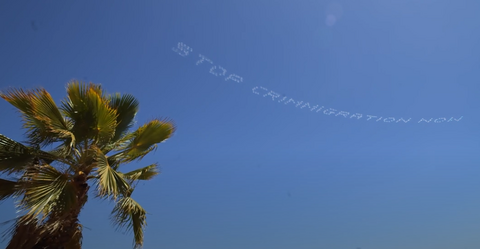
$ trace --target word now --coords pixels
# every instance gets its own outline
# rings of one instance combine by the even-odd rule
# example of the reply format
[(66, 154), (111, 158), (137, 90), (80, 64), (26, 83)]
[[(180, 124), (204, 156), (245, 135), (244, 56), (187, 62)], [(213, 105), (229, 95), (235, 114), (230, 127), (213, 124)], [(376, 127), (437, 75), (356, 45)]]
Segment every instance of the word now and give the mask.
[[(294, 105), (296, 108), (308, 110), (312, 112), (319, 113), (330, 116), (340, 116), (345, 118), (358, 120), (364, 118), (368, 121), (370, 120), (374, 120), (374, 122), (397, 123), (409, 123), (413, 118), (398, 118), (369, 115), (365, 115), (358, 113), (352, 113), (344, 111), (338, 111), (335, 109), (317, 105), (312, 106), (307, 102), (295, 100), (289, 97), (280, 98), (281, 95), (262, 86), (257, 86), (252, 89), (254, 94), (270, 98), (274, 101), (288, 105)], [(197, 66), (201, 64), (208, 63), (212, 66), (209, 71), (213, 76), (226, 76), (227, 70), (221, 66), (215, 66), (212, 61), (203, 55), (199, 54), (200, 59), (196, 63)], [(422, 118), (416, 123), (442, 123), (446, 122), (459, 121), (463, 119), (463, 115), (457, 119), (453, 117), (449, 118), (442, 117), (440, 118), (432, 118), (428, 119)], [(180, 41), (176, 46), (171, 49), (183, 57), (187, 56), (194, 50)], [(225, 81), (231, 80), (238, 83), (243, 82), (243, 78), (235, 74), (229, 74), (229, 76), (225, 77)]]
[[(253, 94), (260, 95), (264, 97), (271, 97), (273, 101), (277, 101), (278, 103), (282, 103), (286, 105), (293, 104), (296, 108), (300, 107), (300, 109), (306, 108), (311, 111), (317, 113), (322, 113), (326, 115), (341, 116), (346, 118), (350, 118), (360, 119), (363, 117), (367, 117), (366, 120), (368, 121), (374, 119), (376, 122), (381, 121), (388, 123), (393, 123), (391, 122), (399, 123), (397, 122), (407, 123), (412, 119), (410, 118), (406, 119), (402, 118), (386, 117), (381, 117), (370, 115), (365, 115), (358, 113), (351, 114), (350, 112), (342, 111), (337, 111), (336, 109), (330, 108), (325, 109), (325, 107), (317, 105), (311, 106), (310, 103), (302, 101), (297, 101), (289, 97), (284, 96), (283, 98), (279, 99), (281, 95), (264, 87), (257, 86), (252, 89)], [(452, 117), (449, 119), (443, 117), (435, 119), (432, 118), (428, 119), (421, 118), (418, 123), (424, 122), (429, 123), (433, 120), (434, 123), (439, 123), (455, 121), (460, 121), (463, 117), (462, 115), (460, 118), (456, 119)]]

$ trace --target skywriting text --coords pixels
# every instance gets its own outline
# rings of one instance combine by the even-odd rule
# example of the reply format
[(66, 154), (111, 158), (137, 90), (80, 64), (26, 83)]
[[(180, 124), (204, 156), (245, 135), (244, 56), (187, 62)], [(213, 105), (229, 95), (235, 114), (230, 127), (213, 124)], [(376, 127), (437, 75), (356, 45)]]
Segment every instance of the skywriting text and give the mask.
[[(256, 86), (252, 88), (253, 94), (269, 99), (280, 104), (291, 106), (306, 111), (330, 116), (343, 118), (347, 119), (362, 120), (373, 122), (396, 123), (404, 124), (411, 123), (428, 123), (437, 124), (442, 123), (457, 122), (463, 119), (463, 116), (457, 117), (435, 117), (415, 119), (410, 118), (374, 115), (368, 115), (344, 111), (340, 111), (336, 109), (327, 107), (296, 99), (289, 97), (283, 96), (277, 92), (262, 86)], [(200, 53), (195, 65), (205, 65), (209, 66), (209, 73), (217, 77), (222, 77), (226, 81), (231, 81), (237, 83), (242, 83), (244, 78), (236, 74), (228, 73), (226, 69), (220, 65), (216, 65), (207, 57), (201, 54)], [(180, 41), (175, 48), (174, 46), (172, 50), (181, 56), (184, 57), (188, 56), (194, 50)]]

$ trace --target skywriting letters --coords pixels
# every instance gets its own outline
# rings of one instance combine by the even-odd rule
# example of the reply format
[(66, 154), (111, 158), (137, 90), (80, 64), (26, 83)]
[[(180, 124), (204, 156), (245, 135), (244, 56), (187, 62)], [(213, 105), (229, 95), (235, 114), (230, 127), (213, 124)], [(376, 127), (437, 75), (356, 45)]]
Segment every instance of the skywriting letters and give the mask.
[[(311, 112), (318, 113), (330, 116), (341, 117), (349, 119), (354, 119), (358, 120), (363, 118), (367, 121), (379, 122), (392, 123), (409, 123), (410, 121), (415, 122), (410, 118), (406, 118), (402, 117), (398, 118), (394, 117), (382, 117), (371, 115), (365, 115), (358, 113), (352, 113), (344, 111), (339, 111), (333, 108), (326, 108), (323, 106), (316, 105), (312, 105), (308, 102), (293, 100), (295, 99), (288, 97), (284, 97), (279, 100), (280, 94), (261, 86), (257, 86), (252, 88), (252, 92), (257, 95), (268, 98), (274, 101), (295, 107), (301, 109), (305, 108)], [(448, 119), (443, 117), (441, 118), (430, 118), (428, 119), (422, 118), (416, 123), (441, 123), (446, 122), (459, 121), (464, 117), (462, 116), (458, 118), (452, 117)]]
[[(447, 117), (433, 118), (422, 118), (418, 121), (412, 120), (413, 118), (376, 116), (374, 115), (366, 115), (359, 113), (353, 113), (332, 108), (328, 108), (319, 105), (285, 96), (281, 97), (281, 94), (262, 86), (256, 86), (252, 88), (253, 94), (269, 99), (280, 104), (286, 105), (306, 111), (319, 114), (347, 119), (362, 120), (373, 122), (396, 123), (406, 124), (407, 123), (422, 123), (420, 124), (428, 123), (437, 124), (442, 123), (457, 122), (463, 119), (463, 116), (446, 118)], [(227, 69), (219, 65), (215, 65), (210, 59), (200, 53), (196, 62), (196, 66), (205, 65), (209, 66), (209, 73), (217, 77), (222, 77), (226, 81), (232, 81), (238, 83), (243, 83), (243, 78), (236, 74), (227, 73)], [(181, 56), (184, 57), (188, 56), (194, 50), (180, 41), (175, 48), (174, 46), (172, 50)]]

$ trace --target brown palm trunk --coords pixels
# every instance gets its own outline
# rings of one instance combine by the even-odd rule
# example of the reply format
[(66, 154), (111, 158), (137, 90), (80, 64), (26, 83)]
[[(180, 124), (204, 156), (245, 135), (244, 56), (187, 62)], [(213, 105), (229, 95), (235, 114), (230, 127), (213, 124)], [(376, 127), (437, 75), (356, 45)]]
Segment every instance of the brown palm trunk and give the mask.
[(6, 248), (7, 249), (14, 249), (31, 248), (34, 246), (40, 235), (40, 230), (36, 223), (36, 221), (34, 221), (34, 222), (26, 224), (20, 224), (16, 227), (13, 235)]

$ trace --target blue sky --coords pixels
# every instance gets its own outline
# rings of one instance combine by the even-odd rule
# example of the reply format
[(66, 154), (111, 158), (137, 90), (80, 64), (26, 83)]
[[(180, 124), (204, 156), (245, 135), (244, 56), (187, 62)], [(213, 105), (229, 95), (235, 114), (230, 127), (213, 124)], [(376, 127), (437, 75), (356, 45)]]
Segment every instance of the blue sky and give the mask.
[[(80, 2), (0, 1), (0, 87), (46, 88), (58, 102), (65, 96), (65, 85), (72, 79), (101, 83), (108, 91), (134, 94), (141, 102), (138, 125), (157, 117), (168, 117), (177, 123), (177, 134), (133, 168), (159, 161), (163, 173), (153, 180), (139, 185), (134, 197), (149, 213), (144, 248), (275, 249), (335, 248), (340, 249), (427, 249), (478, 248), (480, 244), (480, 159), (479, 155), (480, 59), (480, 2), (475, 0), (335, 1), (144, 1), (140, 3), (84, 1)], [(84, 227), (84, 248), (131, 248), (132, 235), (114, 231), (108, 218), (113, 204), (91, 199), (80, 216)], [(19, 114), (3, 100), (0, 104), (0, 133), (18, 140), (24, 140)], [(0, 204), (0, 221), (15, 217), (12, 201)], [(185, 57), (178, 47), (179, 42), (193, 49)], [(232, 74), (241, 82), (225, 79)], [(209, 59), (197, 64), (201, 55)]]

